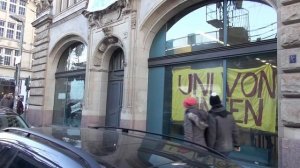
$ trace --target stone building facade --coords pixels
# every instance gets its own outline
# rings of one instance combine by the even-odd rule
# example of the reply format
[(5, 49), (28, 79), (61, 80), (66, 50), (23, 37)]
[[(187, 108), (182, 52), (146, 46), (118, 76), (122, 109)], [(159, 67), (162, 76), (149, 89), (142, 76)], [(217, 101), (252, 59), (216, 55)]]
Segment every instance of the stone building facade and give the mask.
[[(167, 84), (171, 79), (167, 77), (173, 71), (167, 72), (168, 66), (196, 62), (202, 62), (211, 58), (229, 60), (235, 55), (257, 54), (261, 53), (271, 54), (277, 63), (275, 67), (277, 74), (277, 113), (276, 132), (272, 150), (276, 153), (279, 159), (275, 158), (277, 167), (296, 167), (299, 163), (298, 155), (300, 150), (299, 145), (300, 139), (298, 135), (299, 118), (297, 105), (299, 100), (298, 76), (299, 66), (298, 58), (299, 43), (297, 26), (300, 19), (298, 12), (300, 2), (296, 0), (263, 0), (259, 2), (272, 8), (277, 14), (276, 24), (277, 31), (274, 39), (263, 41), (258, 37), (256, 43), (233, 46), (228, 45), (220, 50), (205, 50), (184, 55), (174, 53), (166, 56), (156, 49), (165, 44), (159, 42), (160, 35), (164, 36), (164, 26), (175, 23), (170, 22), (181, 12), (198, 5), (205, 6), (208, 1), (198, 0), (155, 0), (149, 1), (119, 0), (98, 11), (87, 11), (89, 1), (43, 1), (39, 4), (37, 19), (32, 23), (36, 30), (33, 69), (33, 74), (31, 84), (30, 109), (28, 113), (29, 121), (36, 126), (53, 124), (68, 125), (73, 121), (80, 106), (80, 115), (75, 126), (108, 125), (133, 128), (163, 133), (169, 128), (164, 123), (166, 118), (170, 118), (169, 113), (165, 110), (170, 108), (170, 99), (166, 99), (169, 93)], [(72, 53), (78, 57), (78, 63), (73, 63), (73, 69), (68, 69), (69, 62), (63, 62), (65, 55), (71, 59)], [(254, 138), (261, 137), (257, 133), (253, 133)], [(86, 61), (79, 61), (83, 56), (86, 56)], [(221, 1), (226, 4), (232, 1)], [(74, 117), (68, 120), (69, 114)], [(58, 69), (62, 66), (63, 70)]]
[(21, 95), (25, 96), (26, 93), (24, 84), (25, 78), (31, 77), (32, 55), (33, 46), (34, 38), (34, 28), (31, 24), (35, 19), (35, 13), (36, 7), (34, 1), (27, 1), (20, 0), (16, 1), (0, 1), (0, 23), (0, 55), (1, 59), (0, 64), (0, 98), (2, 98), (4, 94), (9, 93), (15, 93), (15, 79), (16, 63), (20, 62), (20, 43), (22, 35), (22, 24), (11, 18), (10, 15), (16, 15), (24, 20), (24, 37), (22, 47), (22, 52), (21, 69), (20, 78), (23, 84)]

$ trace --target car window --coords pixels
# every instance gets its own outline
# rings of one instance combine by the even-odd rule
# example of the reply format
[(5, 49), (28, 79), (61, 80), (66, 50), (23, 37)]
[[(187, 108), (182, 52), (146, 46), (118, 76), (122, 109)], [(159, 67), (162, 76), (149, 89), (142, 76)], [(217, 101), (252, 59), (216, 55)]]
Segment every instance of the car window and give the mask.
[(0, 143), (0, 167), (5, 167), (9, 162), (15, 155), (17, 151), (14, 149), (10, 147), (3, 145), (5, 144)]
[(34, 157), (30, 157), (21, 152), (18, 153), (18, 154), (11, 163), (9, 167), (10, 168), (21, 168), (19, 167), (26, 168), (39, 168), (46, 167), (32, 158)]
[(4, 116), (0, 116), (0, 129), (2, 129), (8, 127), (13, 127), (26, 128), (28, 127), (24, 121), (24, 120), (19, 117), (20, 116), (14, 115), (6, 115)]
[(4, 142), (0, 142), (0, 167), (3, 168), (47, 168), (58, 167), (47, 160), (45, 160), (39, 156), (34, 155), (29, 152), (27, 152), (25, 153), (18, 149), (8, 143)]

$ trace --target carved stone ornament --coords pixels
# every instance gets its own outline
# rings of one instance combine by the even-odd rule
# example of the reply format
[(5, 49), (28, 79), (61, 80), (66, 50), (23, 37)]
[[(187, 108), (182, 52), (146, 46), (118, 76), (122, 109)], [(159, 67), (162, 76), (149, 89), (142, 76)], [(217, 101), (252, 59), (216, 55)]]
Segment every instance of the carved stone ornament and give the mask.
[(35, 1), (36, 5), (36, 15), (38, 15), (51, 7), (52, 7), (52, 1), (54, 0), (38, 0), (40, 1)]
[(85, 10), (81, 13), (88, 19), (90, 27), (92, 27), (96, 26), (100, 28), (110, 24), (118, 21), (122, 19), (122, 16), (127, 14), (130, 13), (130, 1), (132, 0), (119, 0), (117, 1), (106, 8), (102, 10), (91, 12)]
[(109, 26), (111, 27), (106, 27), (102, 29), (104, 34), (106, 35), (104, 36), (111, 36), (113, 31), (113, 27)]
[(98, 51), (96, 55), (94, 56), (93, 60), (94, 66), (99, 67), (100, 67), (103, 61), (103, 55), (104, 53), (107, 49), (109, 45), (116, 44), (121, 47), (123, 46), (121, 42), (117, 37), (113, 36), (110, 36), (108, 37), (99, 44)]

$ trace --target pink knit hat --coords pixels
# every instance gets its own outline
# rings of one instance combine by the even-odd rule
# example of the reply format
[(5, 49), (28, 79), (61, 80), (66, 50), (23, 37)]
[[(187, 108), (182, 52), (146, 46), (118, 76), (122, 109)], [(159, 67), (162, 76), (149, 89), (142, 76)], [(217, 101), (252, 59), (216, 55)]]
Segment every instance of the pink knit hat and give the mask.
[(183, 103), (184, 107), (188, 108), (189, 107), (197, 105), (197, 99), (193, 97), (188, 97), (184, 99)]

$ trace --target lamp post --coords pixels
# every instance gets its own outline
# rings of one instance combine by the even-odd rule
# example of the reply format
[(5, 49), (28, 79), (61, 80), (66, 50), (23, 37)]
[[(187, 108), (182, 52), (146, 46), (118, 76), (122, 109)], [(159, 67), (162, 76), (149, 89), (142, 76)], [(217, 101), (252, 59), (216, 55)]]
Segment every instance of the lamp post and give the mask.
[(14, 104), (14, 108), (16, 111), (17, 104), (17, 100), (18, 96), (20, 93), (20, 75), (21, 69), (22, 55), (23, 45), (24, 29), (24, 19), (18, 15), (9, 15), (10, 18), (20, 23), (21, 23), (21, 37), (19, 46), (20, 62), (16, 64), (16, 79), (15, 94)]

